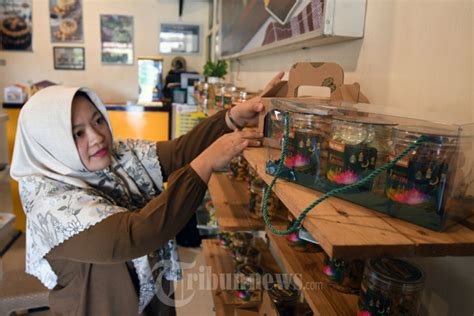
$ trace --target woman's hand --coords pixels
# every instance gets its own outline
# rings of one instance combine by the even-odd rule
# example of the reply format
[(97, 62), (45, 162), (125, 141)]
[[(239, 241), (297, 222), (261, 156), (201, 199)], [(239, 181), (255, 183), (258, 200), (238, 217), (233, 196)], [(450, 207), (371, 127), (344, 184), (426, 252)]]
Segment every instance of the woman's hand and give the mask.
[(207, 183), (212, 172), (219, 170), (228, 165), (228, 164), (232, 158), (243, 150), (248, 146), (260, 146), (260, 139), (263, 135), (258, 132), (250, 130), (244, 131), (236, 131), (232, 133), (226, 134), (220, 137), (191, 162), (191, 166), (201, 178)]
[[(284, 72), (279, 72), (265, 87), (261, 95), (248, 100), (244, 102), (238, 104), (230, 110), (232, 118), (238, 125), (242, 127), (247, 126), (256, 126), (258, 122), (259, 113), (264, 110), (264, 106), (261, 102), (261, 96), (267, 92), (280, 82), (284, 75)], [(228, 126), (233, 129), (238, 127), (233, 124), (226, 118)]]

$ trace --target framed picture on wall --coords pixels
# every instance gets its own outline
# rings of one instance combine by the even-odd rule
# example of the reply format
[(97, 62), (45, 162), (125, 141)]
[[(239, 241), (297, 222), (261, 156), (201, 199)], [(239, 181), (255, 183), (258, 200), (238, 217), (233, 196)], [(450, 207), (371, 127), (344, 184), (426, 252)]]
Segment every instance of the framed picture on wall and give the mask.
[(165, 54), (195, 54), (199, 53), (200, 49), (199, 45), (200, 39), (200, 25), (170, 24), (161, 24), (160, 34), (159, 39), (159, 49), (160, 53)]
[(102, 47), (101, 58), (103, 64), (114, 64), (133, 65), (133, 16), (119, 15), (100, 15), (101, 35), (101, 49)]
[(59, 70), (85, 70), (85, 64), (84, 47), (53, 47), (54, 65), (54, 69)]

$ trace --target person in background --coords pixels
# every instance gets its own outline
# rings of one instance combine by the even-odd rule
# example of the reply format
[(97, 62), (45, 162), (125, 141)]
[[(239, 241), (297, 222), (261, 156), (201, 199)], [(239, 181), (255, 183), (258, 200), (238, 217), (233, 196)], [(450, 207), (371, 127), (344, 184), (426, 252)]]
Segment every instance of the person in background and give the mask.
[[(140, 140), (114, 141), (106, 109), (96, 94), (90, 89), (55, 86), (38, 91), (23, 107), (19, 118), (12, 163), (11, 176), (19, 182), (20, 196), (27, 219), (26, 228), (26, 272), (35, 276), (51, 290), (49, 300), (51, 311), (58, 315), (175, 315), (171, 282), (180, 278), (180, 270), (173, 238), (189, 219), (203, 199), (211, 173), (227, 165), (233, 156), (250, 146), (258, 146), (261, 135), (254, 131), (239, 131), (237, 127), (255, 125), (264, 106), (256, 98), (240, 104), (228, 111), (222, 111), (204, 121), (187, 134), (173, 141), (155, 142)], [(269, 89), (283, 77), (280, 72), (265, 88)], [(163, 188), (163, 181), (168, 181), (167, 189)]]

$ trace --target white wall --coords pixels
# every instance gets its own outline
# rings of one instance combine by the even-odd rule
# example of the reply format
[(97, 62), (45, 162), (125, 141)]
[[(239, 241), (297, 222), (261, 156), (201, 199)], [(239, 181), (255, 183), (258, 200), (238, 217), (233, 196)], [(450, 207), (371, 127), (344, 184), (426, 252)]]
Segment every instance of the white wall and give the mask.
[(463, 121), (474, 121), (473, 103), (474, 99), (473, 66), (473, 0), (418, 0), (414, 1), (368, 0), (367, 5), (365, 35), (364, 39), (285, 53), (273, 53), (232, 63), (233, 79), (239, 86), (245, 86), (252, 90), (262, 88), (264, 84), (276, 71), (283, 70), (288, 71), (292, 64), (299, 61), (331, 61), (339, 63), (346, 72), (345, 83), (360, 82), (362, 90), (369, 98), (372, 103), (398, 108), (402, 111), (411, 111), (415, 109), (428, 113), (436, 120)]
[[(202, 71), (202, 67), (205, 62), (204, 45), (204, 36), (208, 21), (209, 4), (206, 0), (198, 1), (185, 1), (182, 19), (178, 19), (178, 0), (83, 0), (84, 38), (84, 44), (71, 44), (67, 46), (85, 46), (85, 55), (86, 71), (76, 71), (54, 70), (53, 61), (53, 46), (50, 39), (48, 0), (33, 0), (33, 52), (14, 52), (0, 51), (0, 59), (6, 59), (7, 66), (0, 66), (0, 96), (3, 101), (3, 87), (15, 83), (36, 82), (45, 79), (69, 85), (85, 85), (97, 91), (105, 102), (124, 102), (128, 100), (136, 100), (138, 93), (138, 81), (136, 57), (141, 56), (158, 56), (159, 28), (160, 24), (168, 22), (177, 23), (189, 23), (201, 25), (201, 31), (200, 54), (184, 55), (190, 70)], [(113, 14), (132, 15), (134, 19), (134, 50), (135, 64), (130, 66), (112, 65), (101, 65), (100, 32), (100, 14)], [(177, 55), (164, 55), (164, 77), (170, 68), (171, 60)]]
[[(344, 69), (346, 74), (345, 83), (360, 82), (362, 90), (372, 103), (398, 108), (401, 113), (412, 113), (440, 121), (453, 122), (474, 122), (474, 65), (473, 61), (474, 43), (473, 23), (474, 11), (473, 0), (367, 0), (365, 35), (363, 39), (326, 46), (284, 53), (270, 53), (265, 56), (245, 59), (231, 63), (232, 79), (240, 86), (245, 86), (251, 90), (261, 89), (268, 80), (278, 71), (283, 70), (288, 71), (292, 64), (299, 61), (331, 61), (339, 63)], [(474, 257), (446, 257), (444, 258), (417, 258), (412, 260), (420, 264), (427, 274), (426, 288), (423, 295), (422, 315), (474, 315), (474, 294)]]

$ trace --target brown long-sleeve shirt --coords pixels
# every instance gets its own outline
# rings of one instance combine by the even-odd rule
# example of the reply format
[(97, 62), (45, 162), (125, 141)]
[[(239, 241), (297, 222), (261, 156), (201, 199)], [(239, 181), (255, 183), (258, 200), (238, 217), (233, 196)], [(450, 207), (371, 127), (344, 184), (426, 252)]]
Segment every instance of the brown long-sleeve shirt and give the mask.
[[(168, 180), (168, 188), (139, 211), (114, 214), (88, 229), (69, 239), (51, 250), (45, 257), (58, 277), (58, 285), (50, 292), (50, 307), (53, 312), (63, 315), (136, 315), (138, 310), (138, 288), (136, 275), (130, 260), (152, 252), (176, 235), (190, 218), (204, 196), (207, 186), (189, 165), (194, 158), (217, 138), (230, 131), (225, 122), (224, 110), (198, 125), (190, 133), (172, 141), (157, 143), (157, 150), (164, 178)], [(163, 305), (155, 298), (146, 309), (144, 314), (156, 314), (165, 315), (174, 313), (174, 309)], [(165, 282), (164, 287), (170, 286)]]

